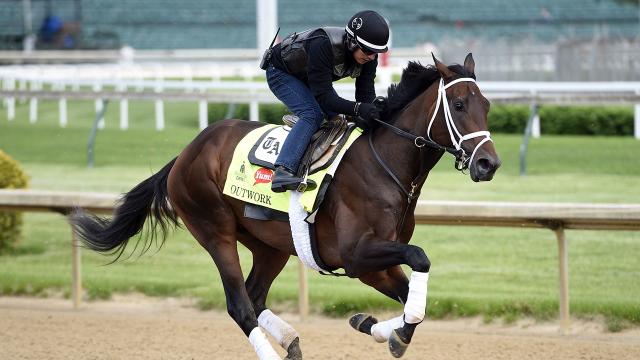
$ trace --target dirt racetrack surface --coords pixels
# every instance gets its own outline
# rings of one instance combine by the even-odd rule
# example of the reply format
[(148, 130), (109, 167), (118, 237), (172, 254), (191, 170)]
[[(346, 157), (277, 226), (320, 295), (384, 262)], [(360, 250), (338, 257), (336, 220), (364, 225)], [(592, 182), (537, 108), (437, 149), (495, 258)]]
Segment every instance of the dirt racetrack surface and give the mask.
[[(167, 299), (152, 299), (140, 296), (116, 297), (113, 301), (84, 303), (80, 310), (72, 310), (70, 300), (0, 297), (0, 359), (256, 359), (253, 350), (239, 328), (223, 311), (198, 311), (185, 300)], [(507, 326), (499, 324), (484, 325), (479, 318), (450, 321), (426, 321), (419, 326), (404, 359), (543, 359), (640, 359), (640, 329), (634, 329), (615, 334), (603, 332), (602, 326), (595, 323), (574, 323), (570, 335), (561, 336), (555, 323), (543, 324), (527, 321)], [(374, 343), (373, 339), (351, 329), (346, 319), (332, 319), (314, 316), (302, 323), (296, 314), (282, 314), (282, 318), (289, 322), (301, 334), (301, 348), (305, 359), (393, 359), (385, 344)], [(276, 346), (282, 356), (286, 353)]]

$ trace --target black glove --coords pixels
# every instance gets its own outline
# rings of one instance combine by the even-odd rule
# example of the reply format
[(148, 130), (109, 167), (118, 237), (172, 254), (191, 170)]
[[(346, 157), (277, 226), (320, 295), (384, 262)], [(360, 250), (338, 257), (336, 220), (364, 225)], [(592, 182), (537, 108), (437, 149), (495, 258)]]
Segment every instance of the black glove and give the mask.
[(357, 111), (356, 115), (363, 120), (363, 124), (357, 123), (357, 125), (362, 128), (365, 129), (373, 127), (377, 123), (372, 119), (380, 119), (380, 111), (376, 105), (369, 103), (358, 103)]
[(373, 104), (379, 109), (381, 113), (385, 112), (387, 108), (388, 104), (387, 98), (383, 96), (378, 96), (373, 100)]

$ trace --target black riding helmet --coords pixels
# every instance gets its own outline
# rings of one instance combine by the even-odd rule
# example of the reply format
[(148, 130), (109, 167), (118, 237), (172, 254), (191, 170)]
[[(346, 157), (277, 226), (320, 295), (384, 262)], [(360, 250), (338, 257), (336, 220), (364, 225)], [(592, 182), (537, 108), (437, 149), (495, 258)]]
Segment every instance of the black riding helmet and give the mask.
[[(388, 23), (381, 15), (374, 11), (370, 10), (365, 10), (357, 13), (351, 17), (345, 28), (350, 40), (356, 42), (364, 51), (372, 53), (383, 53), (388, 51), (389, 31)], [(353, 51), (355, 49), (349, 49)]]

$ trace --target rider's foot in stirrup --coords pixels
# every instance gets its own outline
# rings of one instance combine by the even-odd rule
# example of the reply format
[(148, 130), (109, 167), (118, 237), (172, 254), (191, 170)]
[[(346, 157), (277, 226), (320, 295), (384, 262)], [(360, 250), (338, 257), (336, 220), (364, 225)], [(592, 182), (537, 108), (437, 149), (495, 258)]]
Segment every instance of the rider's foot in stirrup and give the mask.
[(278, 193), (284, 192), (288, 190), (297, 190), (301, 192), (313, 190), (315, 189), (317, 185), (313, 180), (307, 179), (306, 184), (302, 183), (304, 178), (297, 176), (282, 166), (277, 166), (274, 174), (272, 180), (271, 191)]

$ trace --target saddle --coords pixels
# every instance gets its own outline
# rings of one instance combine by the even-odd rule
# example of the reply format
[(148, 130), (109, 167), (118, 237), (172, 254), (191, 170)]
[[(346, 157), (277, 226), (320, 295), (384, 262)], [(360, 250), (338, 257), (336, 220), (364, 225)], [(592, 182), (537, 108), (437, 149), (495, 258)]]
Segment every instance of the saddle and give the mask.
[[(329, 166), (344, 144), (348, 136), (355, 126), (349, 123), (345, 115), (338, 115), (322, 123), (320, 127), (314, 134), (306, 151), (301, 160), (297, 173), (298, 177), (307, 174), (312, 174)], [(283, 122), (290, 127), (293, 127), (298, 120), (298, 117), (294, 115), (283, 115)]]
[[(324, 169), (329, 167), (344, 145), (352, 131), (356, 128), (355, 124), (348, 122), (344, 115), (338, 115), (322, 123), (320, 127), (314, 134), (296, 172), (297, 175), (303, 177)], [(277, 127), (264, 134), (255, 144), (249, 154), (249, 160), (252, 164), (262, 166), (272, 170), (275, 169), (274, 163), (284, 141), (284, 137), (288, 134), (289, 130), (298, 121), (298, 117), (291, 115), (283, 115), (283, 121), (286, 127)]]

